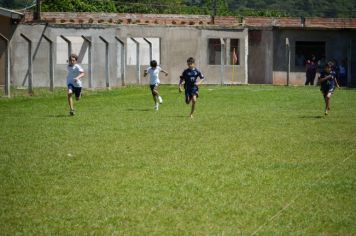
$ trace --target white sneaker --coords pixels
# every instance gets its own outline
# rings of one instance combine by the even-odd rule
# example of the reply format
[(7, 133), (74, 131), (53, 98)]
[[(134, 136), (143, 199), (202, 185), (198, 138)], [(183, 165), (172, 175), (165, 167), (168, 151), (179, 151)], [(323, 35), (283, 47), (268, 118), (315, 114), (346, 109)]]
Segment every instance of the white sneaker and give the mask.
[(161, 96), (158, 96), (159, 103), (162, 104), (163, 102), (163, 100)]
[(154, 111), (155, 109), (157, 111), (159, 108), (158, 102), (154, 107)]

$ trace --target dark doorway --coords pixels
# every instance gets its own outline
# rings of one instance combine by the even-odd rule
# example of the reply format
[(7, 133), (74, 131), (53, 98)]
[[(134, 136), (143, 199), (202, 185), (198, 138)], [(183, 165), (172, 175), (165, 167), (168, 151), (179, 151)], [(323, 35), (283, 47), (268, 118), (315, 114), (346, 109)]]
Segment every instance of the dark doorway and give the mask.
[(297, 66), (301, 66), (305, 65), (306, 60), (312, 59), (311, 58), (313, 54), (316, 58), (316, 62), (324, 57), (325, 59), (325, 42), (319, 41), (296, 41), (295, 44), (295, 65)]
[(352, 40), (351, 45), (351, 53), (350, 58), (351, 62), (349, 63), (350, 67), (348, 70), (350, 81), (349, 86), (354, 87), (356, 87), (356, 76), (354, 76), (356, 73), (356, 40)]

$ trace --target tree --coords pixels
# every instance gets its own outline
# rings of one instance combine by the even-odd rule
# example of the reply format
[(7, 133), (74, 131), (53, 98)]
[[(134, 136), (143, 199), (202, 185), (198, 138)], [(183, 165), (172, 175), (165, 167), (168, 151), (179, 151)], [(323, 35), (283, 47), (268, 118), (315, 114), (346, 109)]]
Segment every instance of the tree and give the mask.
[(114, 2), (111, 0), (60, 0), (62, 1), (54, 0), (43, 0), (41, 4), (42, 11), (63, 12), (116, 12), (116, 8)]
[[(42, 11), (77, 12), (109, 12), (132, 13), (176, 14), (232, 15), (241, 16), (294, 16), (298, 17), (302, 16), (307, 17), (311, 16), (326, 17), (356, 17), (356, 1), (354, 0), (257, 0), (129, 0), (42, 0)], [(0, 6), (12, 9), (21, 8), (31, 5), (35, 0), (0, 0)]]

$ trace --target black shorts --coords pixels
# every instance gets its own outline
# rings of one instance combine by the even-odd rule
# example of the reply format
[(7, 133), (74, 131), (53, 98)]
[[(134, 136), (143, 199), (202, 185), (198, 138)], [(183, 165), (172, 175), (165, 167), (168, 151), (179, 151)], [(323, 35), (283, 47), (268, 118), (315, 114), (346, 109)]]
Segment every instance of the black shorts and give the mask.
[(150, 84), (150, 88), (153, 95), (154, 92), (153, 91), (157, 89), (158, 89), (159, 84), (152, 84), (154, 85)]
[(76, 87), (71, 84), (68, 84), (68, 93), (70, 89), (72, 92), (73, 93), (74, 93), (76, 98), (79, 98), (81, 94), (81, 91), (82, 87)]
[(320, 89), (324, 97), (326, 97), (329, 93), (332, 94), (334, 93), (335, 89), (335, 87), (330, 86), (326, 86), (324, 87), (323, 87)]

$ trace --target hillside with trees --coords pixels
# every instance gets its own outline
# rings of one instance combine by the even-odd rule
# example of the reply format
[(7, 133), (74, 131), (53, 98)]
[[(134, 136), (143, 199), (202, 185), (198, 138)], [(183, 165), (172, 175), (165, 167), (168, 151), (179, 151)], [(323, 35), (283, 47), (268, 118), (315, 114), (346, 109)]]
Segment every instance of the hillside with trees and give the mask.
[[(335, 0), (331, 1), (327, 0), (129, 0), (59, 0), (42, 0), (41, 11), (53, 11), (96, 12), (142, 13), (169, 14), (185, 14), (224, 15), (247, 16), (283, 16), (326, 17), (356, 17), (356, 0)], [(12, 9), (21, 9), (33, 7), (37, 0), (0, 0), (0, 6)]]

